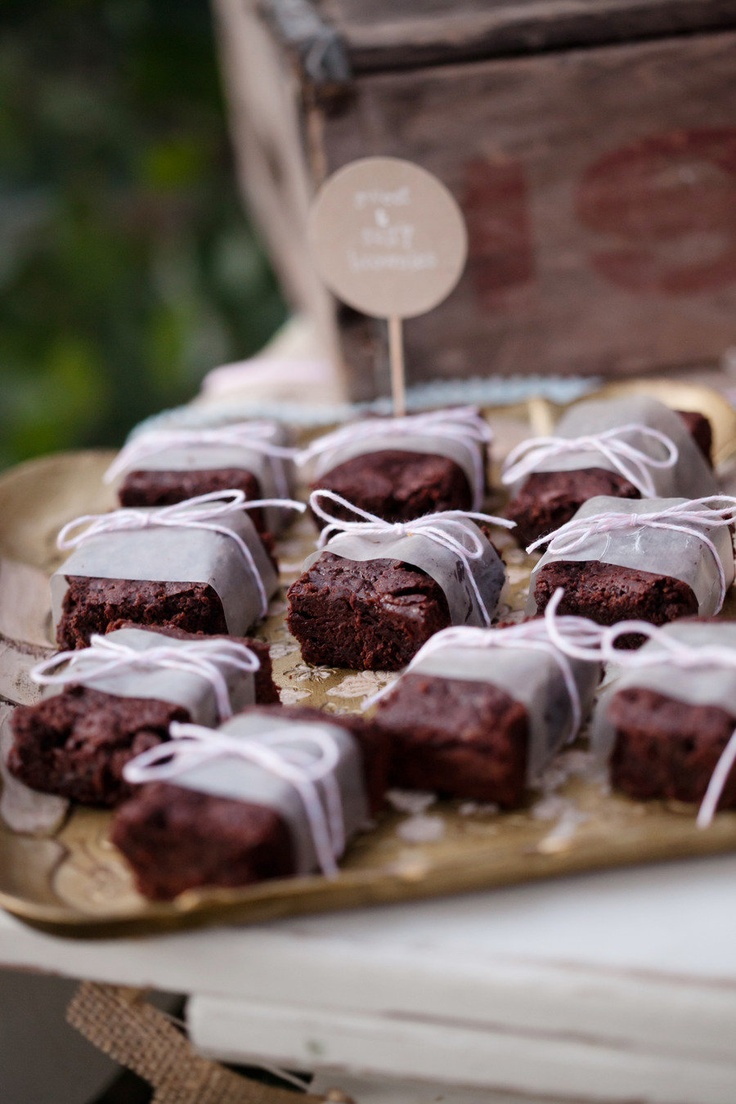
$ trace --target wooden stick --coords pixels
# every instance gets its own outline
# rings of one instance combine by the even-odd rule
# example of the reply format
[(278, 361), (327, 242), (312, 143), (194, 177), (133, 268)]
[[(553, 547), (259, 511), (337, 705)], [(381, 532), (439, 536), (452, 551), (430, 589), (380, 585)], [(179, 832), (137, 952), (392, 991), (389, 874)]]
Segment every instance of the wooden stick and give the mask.
[(391, 316), (388, 320), (389, 354), (391, 374), (391, 385), (394, 417), (403, 417), (406, 413), (406, 390), (403, 339), (401, 318)]

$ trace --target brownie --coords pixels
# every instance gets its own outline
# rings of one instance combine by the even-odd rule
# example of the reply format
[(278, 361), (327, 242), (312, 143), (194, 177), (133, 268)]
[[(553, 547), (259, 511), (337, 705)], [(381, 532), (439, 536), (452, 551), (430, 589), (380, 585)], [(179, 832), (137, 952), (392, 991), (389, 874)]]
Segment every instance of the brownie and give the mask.
[[(693, 802), (702, 801), (716, 765), (736, 725), (736, 714), (712, 705), (695, 705), (671, 698), (648, 688), (626, 688), (613, 695), (608, 707), (608, 716), (615, 729), (616, 739), (610, 765), (612, 786), (638, 801), (659, 798)], [(736, 808), (736, 768), (730, 772), (719, 801), (720, 809)]]
[(572, 518), (582, 504), (590, 498), (600, 495), (631, 499), (640, 499), (639, 491), (624, 477), (618, 473), (595, 467), (566, 471), (534, 472), (529, 475), (517, 494), (509, 503), (506, 510), (506, 516), (518, 525), (512, 534), (521, 546), (527, 546), (540, 537), (551, 533)]
[[(136, 884), (143, 895), (155, 899), (170, 899), (195, 886), (244, 886), (267, 879), (287, 876), (295, 873), (295, 857), (288, 826), (276, 812), (261, 805), (205, 794), (166, 783), (144, 785), (117, 813), (111, 831), (112, 842), (122, 851), (135, 872)], [(332, 722), (350, 730), (361, 747), (367, 796), (371, 813), (377, 812), (383, 802), (387, 784), (388, 741), (384, 733), (358, 716), (331, 717), (311, 708), (297, 707), (283, 711), (274, 708), (249, 710), (273, 717), (277, 712), (294, 720)]]
[[(591, 498), (601, 495), (629, 499), (639, 499), (641, 495), (635, 486), (621, 474), (602, 468), (593, 467), (570, 470), (531, 472), (507, 506), (506, 516), (517, 524), (512, 534), (521, 546), (527, 546), (539, 538), (553, 532), (572, 518), (582, 504)], [(675, 411), (685, 423), (689, 432), (711, 466), (712, 429), (709, 420), (697, 412)]]
[(423, 571), (402, 561), (384, 559), (353, 561), (325, 552), (293, 583), (288, 592), (289, 611), (287, 625), (301, 645), (303, 658), (309, 663), (357, 669), (397, 670), (405, 666), (426, 640), (437, 631), (450, 625), (450, 615), (446, 597), (438, 583)]
[[(260, 666), (254, 673), (254, 690), (256, 703), (264, 705), (276, 704), (280, 702), (279, 691), (273, 680), (272, 662), (268, 644), (250, 637), (237, 637), (226, 634), (210, 634), (202, 632), (189, 632), (170, 626), (146, 626), (152, 631), (180, 640), (215, 639), (224, 639), (247, 646), (258, 658)], [(108, 631), (124, 628), (133, 628), (137, 626), (134, 622), (122, 620), (109, 625)]]
[(283, 877), (295, 873), (295, 860), (289, 829), (278, 813), (267, 807), (202, 793), (165, 783), (155, 783), (140, 788), (139, 792), (119, 809), (113, 821), (110, 838), (132, 866), (139, 892), (152, 900), (169, 900), (188, 889), (205, 885), (225, 887), (245, 886), (271, 878)]
[[(334, 467), (312, 484), (310, 490), (326, 489), (340, 495), (355, 505), (392, 523), (411, 520), (425, 514), (452, 509), (470, 510), (473, 504), (473, 493), (463, 468), (446, 456), (395, 449), (388, 449), (360, 455)], [(355, 515), (331, 502), (330, 509), (337, 517), (354, 520)]]
[(227, 634), (227, 626), (221, 600), (212, 587), (202, 582), (173, 582), (112, 579), (72, 575), (68, 577), (68, 589), (64, 597), (62, 613), (57, 629), (57, 641), (61, 649), (74, 649), (88, 646), (92, 633), (104, 634), (109, 627), (122, 621), (131, 621), (138, 625), (180, 628), (190, 632), (210, 635)]
[[(227, 468), (178, 471), (133, 470), (127, 474), (118, 492), (120, 504), (124, 507), (159, 507), (173, 504), (198, 495), (233, 489), (242, 490), (247, 500), (263, 498), (259, 481), (255, 475), (242, 469)], [(248, 515), (260, 533), (266, 530), (264, 514), (261, 509), (248, 510)]]
[[(680, 580), (668, 576), (596, 561), (554, 561), (541, 567), (537, 575), (534, 593), (538, 613), (542, 613), (558, 587), (562, 587), (565, 593), (557, 610), (558, 614), (572, 614), (586, 617), (600, 624), (611, 625), (627, 619), (641, 619), (656, 625), (661, 625), (678, 618), (697, 615), (698, 602), (691, 588)], [(621, 645), (635, 646), (642, 641), (633, 635), (622, 639)]]
[(184, 707), (152, 699), (118, 697), (79, 685), (73, 685), (35, 705), (17, 707), (12, 716), (13, 743), (6, 763), (11, 773), (33, 789), (63, 796), (84, 804), (112, 807), (131, 795), (132, 789), (122, 777), (122, 769), (128, 760), (167, 739), (171, 721), (189, 721), (189, 713)]
[(526, 786), (529, 729), (526, 709), (503, 690), (489, 683), (409, 673), (404, 676), (394, 691), (380, 702), (373, 720), (375, 725), (385, 730), (392, 740), (391, 783), (402, 788), (434, 791), (445, 796), (498, 803), (502, 808), (516, 808), (523, 802)]

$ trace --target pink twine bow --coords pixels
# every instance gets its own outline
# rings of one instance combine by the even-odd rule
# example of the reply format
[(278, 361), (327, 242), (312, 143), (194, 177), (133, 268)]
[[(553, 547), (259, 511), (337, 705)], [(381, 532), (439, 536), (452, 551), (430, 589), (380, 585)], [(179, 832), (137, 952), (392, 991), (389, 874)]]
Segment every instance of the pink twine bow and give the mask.
[(319, 865), (326, 876), (333, 877), (338, 873), (336, 860), (344, 851), (346, 839), (341, 797), (335, 774), (340, 756), (334, 737), (316, 726), (292, 723), (286, 728), (240, 738), (197, 725), (173, 722), (170, 727), (171, 741), (147, 750), (126, 764), (123, 770), (124, 777), (131, 785), (160, 781), (174, 781), (182, 774), (219, 759), (232, 759), (257, 766), (291, 785), (297, 792), (309, 824)]
[[(141, 462), (168, 449), (179, 448), (219, 448), (230, 447), (247, 449), (261, 453), (271, 459), (294, 459), (298, 450), (277, 444), (272, 439), (277, 429), (275, 423), (263, 421), (233, 423), (215, 428), (163, 428), (150, 430), (135, 437), (124, 446), (103, 476), (104, 483), (110, 483), (122, 473), (133, 469)], [(288, 499), (289, 490), (282, 466), (272, 463), (272, 470), (280, 495)]]
[[(81, 650), (61, 652), (43, 661), (34, 667), (31, 673), (33, 680), (41, 685), (62, 685), (73, 682), (82, 682), (122, 672), (148, 672), (158, 670), (178, 671), (200, 677), (209, 683), (213, 691), (219, 718), (224, 721), (233, 716), (227, 681), (222, 668), (232, 668), (251, 674), (260, 668), (260, 660), (250, 648), (234, 640), (220, 640), (212, 639), (180, 642), (176, 645), (163, 645), (141, 650), (109, 637), (92, 634), (90, 647)], [(63, 671), (57, 670), (64, 664), (68, 664)]]
[(483, 447), (492, 441), (493, 434), (489, 426), (473, 407), (460, 407), (397, 418), (378, 418), (347, 425), (314, 441), (297, 455), (297, 462), (301, 465), (320, 455), (326, 456), (355, 441), (379, 441), (383, 439), (424, 433), (468, 445), (468, 453), (472, 459), (474, 476), (473, 497), (473, 509), (478, 509), (482, 502), (485, 485)]
[(695, 537), (705, 545), (713, 556), (719, 575), (720, 593), (718, 609), (723, 605), (727, 588), (724, 568), (714, 542), (698, 526), (708, 529), (724, 528), (733, 524), (736, 517), (736, 498), (719, 494), (674, 504), (666, 508), (646, 513), (607, 512), (583, 517), (575, 517), (550, 534), (539, 538), (527, 547), (528, 554), (546, 543), (548, 553), (557, 556), (564, 556), (580, 549), (594, 536), (619, 531), (649, 528), (683, 533)]
[(218, 519), (247, 510), (269, 506), (304, 511), (307, 507), (302, 503), (287, 499), (246, 500), (243, 491), (233, 489), (213, 492), (194, 497), (172, 505), (158, 508), (124, 508), (104, 514), (81, 516), (66, 524), (57, 535), (57, 546), (62, 550), (73, 549), (98, 536), (113, 532), (137, 531), (160, 528), (178, 528), (208, 531), (224, 536), (234, 541), (255, 581), (261, 602), (261, 617), (266, 615), (268, 604), (268, 597), (252, 554), (246, 543), (239, 534), (229, 527), (218, 523)]
[[(535, 471), (548, 460), (579, 452), (591, 451), (598, 452), (645, 497), (655, 497), (656, 493), (650, 469), (661, 470), (672, 468), (679, 458), (679, 449), (669, 437), (657, 430), (638, 423), (629, 423), (600, 433), (570, 438), (552, 436), (536, 438), (523, 442), (510, 451), (503, 468), (502, 483), (511, 484)], [(661, 459), (625, 440), (625, 434), (639, 434), (647, 444), (656, 442), (665, 448), (666, 456)]]
[[(462, 562), (486, 625), (490, 625), (491, 618), (470, 567), (470, 561), (480, 560), (487, 551), (487, 545), (478, 530), (467, 522), (483, 521), (510, 529), (516, 525), (507, 519), (472, 511), (453, 510), (428, 514), (406, 523), (391, 523), (358, 507), (331, 491), (320, 489), (310, 495), (309, 505), (315, 514), (328, 523), (320, 535), (317, 547), (324, 548), (332, 536), (344, 532), (364, 536), (389, 533), (396, 538), (422, 536), (456, 555)], [(319, 499), (327, 499), (352, 512), (361, 520), (355, 522), (342, 520), (326, 512), (319, 504)]]

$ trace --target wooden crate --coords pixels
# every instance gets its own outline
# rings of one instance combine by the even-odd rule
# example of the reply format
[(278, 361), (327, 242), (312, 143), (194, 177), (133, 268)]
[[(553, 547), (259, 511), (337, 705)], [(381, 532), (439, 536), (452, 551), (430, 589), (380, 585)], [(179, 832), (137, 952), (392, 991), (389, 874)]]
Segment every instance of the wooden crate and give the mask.
[(626, 375), (714, 361), (736, 341), (736, 3), (732, 0), (463, 0), (454, 3), (432, 0), (216, 0), (241, 178), (292, 302), (316, 316), (343, 364), (351, 397), (366, 398), (387, 391), (386, 340), (382, 324), (335, 305), (321, 287), (308, 257), (304, 233), (309, 200), (324, 177), (354, 158), (375, 154), (402, 156), (434, 172), (458, 198), (468, 222), (470, 245), (468, 268), (453, 295), (434, 312), (405, 324), (409, 380), (537, 373)]

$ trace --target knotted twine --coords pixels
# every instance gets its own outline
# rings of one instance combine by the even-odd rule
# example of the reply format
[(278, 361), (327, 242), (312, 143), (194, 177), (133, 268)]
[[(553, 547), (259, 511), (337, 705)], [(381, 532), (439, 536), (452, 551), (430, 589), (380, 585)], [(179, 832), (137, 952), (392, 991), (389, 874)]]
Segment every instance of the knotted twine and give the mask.
[(103, 476), (104, 483), (111, 483), (120, 475), (135, 468), (150, 458), (170, 449), (181, 448), (185, 449), (198, 448), (208, 449), (221, 448), (245, 449), (262, 454), (271, 461), (271, 469), (279, 495), (288, 499), (290, 492), (283, 466), (272, 462), (276, 460), (294, 460), (298, 450), (277, 444), (272, 439), (277, 428), (275, 423), (254, 421), (234, 423), (216, 428), (164, 428), (152, 429), (135, 437), (124, 446)]
[[(510, 451), (504, 465), (501, 479), (504, 484), (510, 485), (536, 471), (549, 460), (581, 452), (598, 452), (606, 460), (645, 497), (656, 497), (657, 493), (650, 469), (661, 470), (672, 468), (678, 462), (679, 450), (672, 440), (662, 432), (639, 423), (630, 423), (598, 433), (571, 438), (552, 436), (535, 438), (522, 442)], [(646, 443), (652, 442), (664, 446), (666, 455), (661, 459), (627, 441), (625, 435), (640, 434)]]
[[(219, 718), (224, 721), (232, 716), (229, 688), (222, 668), (230, 668), (253, 674), (260, 668), (260, 661), (251, 649), (235, 640), (215, 639), (187, 641), (140, 650), (108, 636), (93, 634), (87, 648), (58, 653), (40, 662), (31, 671), (32, 680), (41, 685), (63, 685), (73, 682), (83, 682), (114, 674), (137, 671), (145, 673), (158, 669), (176, 671), (200, 677), (209, 683), (214, 695)], [(56, 669), (67, 663), (63, 671)]]

